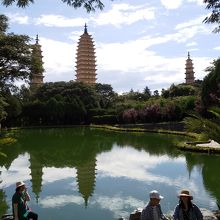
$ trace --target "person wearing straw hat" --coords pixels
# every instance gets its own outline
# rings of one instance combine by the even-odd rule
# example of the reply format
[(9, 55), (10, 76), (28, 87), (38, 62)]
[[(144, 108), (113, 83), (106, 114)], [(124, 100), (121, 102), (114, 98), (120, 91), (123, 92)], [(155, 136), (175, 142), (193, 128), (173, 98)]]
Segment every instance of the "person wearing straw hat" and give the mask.
[(183, 189), (178, 196), (179, 200), (179, 204), (176, 207), (174, 211), (173, 219), (176, 220), (203, 220), (203, 216), (199, 208), (192, 202), (193, 198), (192, 194), (191, 196), (189, 190), (185, 189)]
[(141, 216), (141, 220), (161, 220), (159, 219), (167, 220), (165, 216), (163, 215), (160, 204), (159, 204), (161, 199), (165, 198), (159, 194), (158, 191), (154, 190), (149, 193), (150, 200), (143, 210), (142, 209)]
[(30, 201), (30, 197), (24, 182), (21, 181), (16, 183), (16, 189), (14, 194), (12, 198), (12, 205), (14, 220), (30, 220), (28, 219), (36, 220), (38, 219), (38, 215), (30, 210), (27, 204), (27, 201)]

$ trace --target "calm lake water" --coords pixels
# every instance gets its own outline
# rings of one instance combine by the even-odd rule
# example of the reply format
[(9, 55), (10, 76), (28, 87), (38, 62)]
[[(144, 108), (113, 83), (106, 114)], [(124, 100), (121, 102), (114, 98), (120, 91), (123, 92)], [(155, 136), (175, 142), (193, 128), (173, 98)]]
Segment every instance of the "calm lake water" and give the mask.
[(180, 152), (175, 147), (175, 143), (181, 140), (189, 140), (189, 138), (178, 136), (147, 133), (140, 134), (126, 133), (118, 133), (96, 129), (77, 127), (79, 128), (51, 129), (38, 129), (14, 131), (14, 135), (17, 139), (16, 143), (2, 149), (9, 157), (0, 159), (0, 214), (11, 212), (11, 198), (14, 192), (15, 182), (22, 180), (27, 184), (32, 199), (29, 204), (31, 208), (39, 214), (41, 220), (62, 220), (83, 219), (106, 220), (117, 219), (121, 217), (127, 217), (135, 208), (144, 206), (148, 199), (148, 192), (154, 189), (158, 190), (164, 197), (161, 203), (164, 213), (172, 212), (178, 201), (177, 194), (183, 188), (191, 189), (195, 203), (201, 207), (212, 209), (217, 209), (216, 201), (220, 202), (220, 157), (201, 154)]

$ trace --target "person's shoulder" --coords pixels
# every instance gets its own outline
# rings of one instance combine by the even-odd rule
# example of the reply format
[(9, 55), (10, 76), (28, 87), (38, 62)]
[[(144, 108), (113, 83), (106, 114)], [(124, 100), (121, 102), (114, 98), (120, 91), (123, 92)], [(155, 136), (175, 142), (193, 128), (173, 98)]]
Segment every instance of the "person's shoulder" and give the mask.
[(196, 204), (192, 203), (192, 207), (196, 209), (199, 209), (200, 210), (198, 206)]
[(179, 209), (180, 208), (180, 204), (177, 204), (175, 207), (175, 209)]
[(17, 192), (15, 192), (12, 197), (13, 199), (13, 197), (17, 197), (17, 195), (18, 197)]
[(149, 203), (148, 205), (147, 203), (143, 209), (143, 211), (149, 209), (150, 207)]
[(12, 202), (17, 201), (19, 198), (19, 194), (16, 192), (15, 192), (12, 197)]

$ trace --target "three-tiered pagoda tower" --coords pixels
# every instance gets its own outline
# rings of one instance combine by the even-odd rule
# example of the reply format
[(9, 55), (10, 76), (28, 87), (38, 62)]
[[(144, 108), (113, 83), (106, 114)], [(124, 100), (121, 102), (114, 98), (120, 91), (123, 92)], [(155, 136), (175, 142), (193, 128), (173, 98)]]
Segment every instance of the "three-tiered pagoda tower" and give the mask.
[(95, 84), (96, 82), (96, 62), (95, 49), (94, 42), (91, 35), (88, 34), (86, 25), (85, 23), (84, 31), (85, 32), (81, 35), (78, 43), (76, 61), (76, 81), (81, 82), (88, 84)]
[(186, 76), (185, 81), (186, 79), (185, 83), (188, 84), (193, 84), (195, 81), (194, 72), (195, 74), (194, 69), (192, 59), (190, 59), (190, 54), (188, 51), (188, 57), (186, 61), (186, 65), (185, 70), (186, 70), (185, 74)]

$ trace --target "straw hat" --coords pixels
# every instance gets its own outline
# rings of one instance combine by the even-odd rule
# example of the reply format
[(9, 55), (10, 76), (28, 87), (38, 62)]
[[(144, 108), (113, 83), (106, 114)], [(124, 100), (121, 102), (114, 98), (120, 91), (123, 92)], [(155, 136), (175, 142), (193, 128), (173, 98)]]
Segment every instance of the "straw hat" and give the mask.
[(178, 196), (179, 198), (182, 197), (189, 197), (192, 201), (193, 198), (192, 194), (191, 196), (189, 190), (185, 189), (183, 189)]
[(20, 187), (26, 184), (22, 181), (18, 181), (20, 182), (16, 182), (16, 188)]

